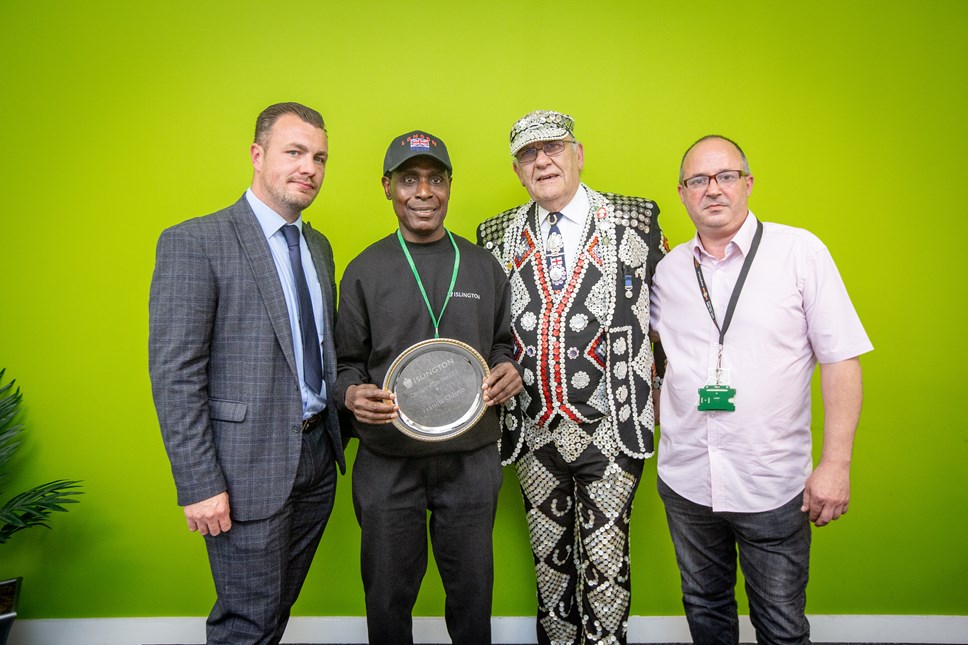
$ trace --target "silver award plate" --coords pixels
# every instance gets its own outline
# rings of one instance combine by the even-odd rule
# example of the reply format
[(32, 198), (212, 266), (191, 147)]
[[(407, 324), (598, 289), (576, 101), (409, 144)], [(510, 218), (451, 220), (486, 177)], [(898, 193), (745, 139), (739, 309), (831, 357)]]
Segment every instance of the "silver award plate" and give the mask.
[(399, 355), (387, 372), (383, 388), (395, 394), (399, 412), (393, 423), (404, 434), (421, 441), (442, 441), (458, 436), (473, 426), (483, 415), (486, 409), (481, 385), (490, 372), (482, 356), (469, 345), (453, 339), (432, 339), (415, 344)]

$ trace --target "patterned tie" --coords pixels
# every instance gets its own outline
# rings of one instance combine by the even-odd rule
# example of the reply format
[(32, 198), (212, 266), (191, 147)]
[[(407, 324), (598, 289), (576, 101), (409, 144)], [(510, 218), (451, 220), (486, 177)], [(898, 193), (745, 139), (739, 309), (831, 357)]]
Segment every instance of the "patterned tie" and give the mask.
[(561, 212), (553, 212), (548, 215), (550, 226), (546, 244), (546, 259), (552, 289), (556, 292), (560, 291), (566, 283), (567, 273), (564, 251), (564, 241), (558, 225), (561, 216)]
[(287, 241), (290, 261), (295, 282), (298, 304), (303, 353), (303, 364), (304, 380), (306, 384), (314, 393), (319, 394), (322, 382), (322, 369), (320, 347), (308, 285), (302, 265), (300, 247), (300, 231), (295, 225), (284, 225), (281, 230)]

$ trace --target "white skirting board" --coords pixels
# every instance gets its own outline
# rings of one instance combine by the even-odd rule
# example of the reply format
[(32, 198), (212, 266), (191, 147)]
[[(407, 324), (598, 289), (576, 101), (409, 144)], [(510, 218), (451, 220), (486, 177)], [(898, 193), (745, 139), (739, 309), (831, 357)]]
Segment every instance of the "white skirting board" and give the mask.
[[(8, 645), (132, 645), (205, 643), (205, 618), (189, 617), (152, 618), (104, 618), (16, 620)], [(878, 615), (809, 615), (812, 639), (815, 643), (927, 643), (968, 644), (968, 616)], [(290, 620), (283, 643), (367, 643), (364, 617), (295, 617)], [(680, 616), (632, 616), (629, 627), (629, 643), (688, 643), (690, 639), (685, 617)], [(536, 644), (534, 617), (493, 617), (492, 639), (495, 644)], [(413, 622), (415, 643), (450, 643), (443, 617), (416, 617)], [(741, 641), (755, 642), (753, 629), (747, 616), (741, 618)]]

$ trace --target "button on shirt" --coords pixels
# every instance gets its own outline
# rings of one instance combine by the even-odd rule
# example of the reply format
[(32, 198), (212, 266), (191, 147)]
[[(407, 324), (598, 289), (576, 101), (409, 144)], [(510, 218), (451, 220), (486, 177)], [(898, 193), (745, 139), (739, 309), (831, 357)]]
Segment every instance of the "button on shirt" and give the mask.
[[(294, 358), (297, 369), (303, 407), (303, 419), (308, 418), (323, 410), (326, 405), (326, 384), (324, 379), (318, 395), (306, 385), (303, 372), (303, 352), (301, 331), (299, 326), (298, 301), (287, 242), (281, 230), (287, 222), (267, 205), (256, 197), (250, 188), (246, 193), (247, 201), (255, 214), (267, 239), (274, 264), (278, 273), (289, 316), (290, 327), (293, 343)], [(318, 338), (323, 339), (324, 305), (319, 281), (305, 237), (300, 234), (300, 255), (312, 302)], [(292, 223), (302, 231), (302, 221), (301, 217)]]
[[(566, 267), (569, 277), (576, 264), (579, 247), (582, 240), (582, 235), (590, 207), (590, 203), (584, 186), (580, 185), (574, 197), (560, 212), (562, 216), (557, 223), (563, 239)], [(540, 225), (542, 240), (547, 240), (550, 228), (549, 211), (538, 205), (537, 214)]]
[(651, 324), (660, 336), (668, 361), (660, 403), (661, 417), (658, 472), (663, 481), (683, 497), (717, 511), (760, 512), (775, 509), (800, 494), (812, 469), (811, 434), (811, 378), (817, 363), (835, 363), (873, 350), (828, 250), (819, 239), (805, 230), (764, 222), (764, 232), (724, 341), (723, 368), (729, 371), (729, 385), (736, 389), (735, 411), (698, 411), (698, 390), (709, 382), (709, 370), (716, 368), (719, 333), (706, 308), (699, 288), (692, 258), (698, 259), (720, 325), (755, 231), (757, 222), (750, 212), (720, 261), (707, 253), (698, 237), (675, 248), (658, 264), (651, 296)]

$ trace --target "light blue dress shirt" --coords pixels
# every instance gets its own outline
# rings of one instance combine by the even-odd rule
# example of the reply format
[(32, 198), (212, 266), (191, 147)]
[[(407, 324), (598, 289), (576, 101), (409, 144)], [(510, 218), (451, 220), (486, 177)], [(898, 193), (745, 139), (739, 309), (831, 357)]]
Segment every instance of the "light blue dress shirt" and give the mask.
[[(246, 198), (256, 216), (268, 242), (272, 257), (277, 270), (289, 315), (295, 362), (297, 369), (303, 407), (303, 419), (308, 418), (323, 410), (326, 406), (326, 384), (324, 378), (319, 395), (309, 389), (304, 380), (302, 335), (299, 327), (298, 302), (287, 242), (281, 230), (288, 222), (255, 196), (250, 187), (246, 193)], [(312, 302), (318, 338), (322, 340), (324, 336), (325, 311), (321, 288), (312, 258), (304, 236), (300, 233), (300, 255)], [(293, 224), (302, 232), (302, 215)], [(322, 347), (319, 348), (322, 357)]]

